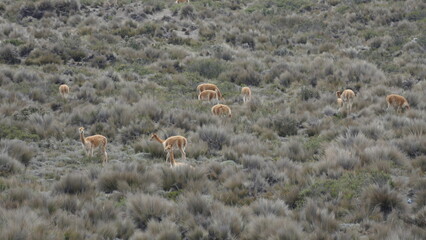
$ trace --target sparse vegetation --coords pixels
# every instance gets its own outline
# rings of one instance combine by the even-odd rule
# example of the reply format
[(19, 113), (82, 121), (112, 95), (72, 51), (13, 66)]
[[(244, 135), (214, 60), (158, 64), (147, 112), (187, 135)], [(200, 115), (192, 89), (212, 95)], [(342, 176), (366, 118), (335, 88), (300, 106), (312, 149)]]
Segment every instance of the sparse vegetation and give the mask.
[[(426, 69), (425, 3), (421, 1), (312, 0), (240, 0), (224, 1), (198, 0), (177, 4), (172, 0), (2, 0), (0, 8), (0, 239), (340, 239), (423, 239), (426, 234), (426, 184), (424, 177), (426, 170), (426, 106), (424, 96)], [(188, 139), (186, 166), (173, 168), (164, 161), (166, 154), (162, 145), (148, 139), (153, 132), (164, 138), (180, 134)], [(198, 101), (196, 90), (198, 83), (216, 83), (225, 99), (220, 101), (232, 108), (232, 118), (211, 116), (212, 103)], [(103, 166), (97, 153), (92, 159), (82, 151), (78, 127), (84, 127), (89, 135), (102, 134), (108, 139), (108, 163)], [(406, 97), (412, 109), (399, 113), (387, 109), (385, 97), (391, 93)], [(339, 109), (336, 100), (336, 90), (351, 89), (356, 93), (351, 113)], [(240, 90), (244, 85), (251, 88), (253, 99), (244, 105)], [(57, 92), (60, 84), (68, 84), (71, 92), (66, 100)], [(183, 161), (177, 149), (174, 154), (176, 161)]]

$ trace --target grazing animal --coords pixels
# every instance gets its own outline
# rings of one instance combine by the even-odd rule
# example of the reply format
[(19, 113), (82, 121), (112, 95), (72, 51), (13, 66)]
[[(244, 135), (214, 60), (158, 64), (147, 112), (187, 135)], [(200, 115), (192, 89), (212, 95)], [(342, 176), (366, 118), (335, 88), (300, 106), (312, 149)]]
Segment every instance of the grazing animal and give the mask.
[(185, 3), (185, 2), (189, 3), (189, 0), (176, 0), (175, 3)]
[(59, 86), (59, 91), (63, 98), (66, 99), (69, 93), (69, 86), (65, 84), (63, 84)]
[(220, 100), (224, 100), (224, 99), (220, 90), (215, 84), (205, 83), (204, 83), (197, 86), (197, 92), (198, 96), (201, 92), (208, 90), (217, 91), (218, 95), (218, 97)]
[(216, 104), (218, 105), (214, 105), (211, 109), (212, 114), (218, 116), (225, 116), (232, 117), (232, 115), (230, 107), (226, 105), (222, 104)]
[(339, 110), (343, 105), (343, 100), (341, 98), (337, 98), (337, 103), (339, 107)]
[(391, 107), (392, 105), (397, 112), (398, 113), (402, 112), (403, 108), (404, 109), (410, 110), (410, 106), (407, 100), (402, 96), (395, 94), (391, 94), (386, 97), (386, 101), (388, 105), (387, 110)]
[(350, 113), (352, 109), (353, 100), (355, 96), (355, 94), (352, 90), (348, 89), (347, 89), (342, 92), (338, 91), (337, 90), (336, 94), (338, 98), (341, 98), (343, 103), (342, 104), (343, 107), (347, 108), (348, 112)]
[(243, 87), (241, 91), (241, 93), (243, 97), (243, 102), (245, 103), (250, 101), (251, 99), (251, 89), (248, 87)]
[(172, 168), (177, 167), (189, 166), (189, 167), (193, 168), (192, 166), (182, 162), (176, 162), (174, 158), (174, 156), (173, 149), (171, 145), (169, 145), (163, 150), (166, 152), (167, 152), (166, 162), (167, 162), (167, 158), (170, 158), (170, 163)]
[(80, 139), (82, 143), (84, 149), (87, 155), (88, 155), (93, 158), (93, 153), (94, 149), (99, 147), (104, 156), (102, 164), (104, 165), (104, 164), (108, 162), (108, 158), (106, 150), (107, 140), (106, 136), (100, 135), (95, 135), (87, 137), (84, 137), (84, 128), (80, 126), (79, 130), (80, 134)]
[(213, 99), (217, 99), (215, 100), (219, 101), (219, 95), (217, 90), (213, 91), (214, 90), (205, 90), (200, 93), (199, 92), (198, 99), (199, 100), (204, 100), (211, 101)]
[[(185, 149), (187, 145), (187, 140), (185, 137), (181, 136), (172, 136), (164, 140), (159, 137), (155, 134), (156, 133), (152, 134), (150, 139), (153, 140), (155, 140), (161, 143), (162, 144), (165, 151), (170, 147), (171, 149), (169, 152), (173, 150), (173, 148), (175, 148), (177, 147), (180, 151), (184, 160), (186, 159)], [(169, 157), (169, 153), (166, 157), (166, 163)]]

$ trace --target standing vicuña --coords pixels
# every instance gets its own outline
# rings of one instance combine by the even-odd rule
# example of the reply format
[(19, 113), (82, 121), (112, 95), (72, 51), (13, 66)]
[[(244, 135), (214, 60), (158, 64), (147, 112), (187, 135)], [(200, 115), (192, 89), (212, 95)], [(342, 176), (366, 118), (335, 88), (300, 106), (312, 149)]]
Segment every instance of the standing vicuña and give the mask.
[(170, 155), (169, 153), (175, 148), (177, 147), (180, 151), (184, 160), (186, 159), (185, 149), (187, 145), (187, 140), (185, 137), (181, 136), (172, 136), (168, 138), (165, 140), (162, 139), (155, 134), (152, 134), (150, 139), (153, 140), (155, 140), (161, 143), (162, 144), (165, 151), (170, 147), (171, 149), (168, 153), (166, 157), (166, 163)]
[(388, 110), (390, 106), (393, 106), (395, 110), (399, 113), (404, 109), (410, 109), (410, 107), (408, 101), (402, 96), (395, 94), (391, 94), (386, 97), (386, 101), (388, 105), (387, 110)]
[(250, 101), (251, 99), (251, 89), (248, 87), (243, 87), (241, 91), (241, 93), (243, 97), (243, 102), (245, 103)]
[(59, 86), (59, 91), (63, 98), (66, 99), (68, 94), (69, 94), (69, 89), (68, 85), (64, 84), (63, 84)]
[(219, 116), (224, 115), (228, 115), (228, 117), (232, 117), (232, 115), (230, 107), (226, 105), (222, 104), (216, 104), (218, 105), (214, 105), (211, 109), (212, 114), (215, 115)]
[(82, 143), (84, 149), (87, 155), (91, 157), (93, 156), (93, 152), (95, 148), (99, 147), (101, 150), (104, 156), (102, 164), (104, 165), (104, 164), (108, 162), (108, 158), (106, 150), (107, 140), (106, 136), (100, 135), (95, 135), (87, 137), (84, 137), (84, 128), (80, 126), (79, 130), (80, 134), (80, 139)]
[(342, 92), (338, 91), (336, 93), (337, 97), (342, 99), (343, 103), (343, 106), (347, 108), (349, 113), (351, 112), (352, 108), (353, 100), (355, 96), (355, 94), (352, 90), (348, 89), (347, 89)]
[(201, 92), (208, 90), (217, 91), (218, 97), (220, 100), (224, 100), (224, 99), (220, 90), (215, 84), (205, 83), (204, 83), (197, 86), (197, 93), (199, 96)]

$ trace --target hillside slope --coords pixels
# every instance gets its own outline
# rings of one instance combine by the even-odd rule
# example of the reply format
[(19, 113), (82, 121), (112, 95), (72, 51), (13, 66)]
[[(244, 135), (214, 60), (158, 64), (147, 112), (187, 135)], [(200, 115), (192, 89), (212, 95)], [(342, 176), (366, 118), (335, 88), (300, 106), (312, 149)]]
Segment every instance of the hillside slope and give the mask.
[[(426, 3), (421, 1), (315, 0), (193, 0), (188, 4), (175, 4), (173, 0), (54, 0), (3, 0), (0, 6), (0, 239), (391, 239), (423, 239), (426, 234), (426, 121)], [(149, 139), (152, 132), (164, 137), (180, 134), (188, 139), (187, 162), (194, 167), (170, 168), (162, 145)], [(213, 117), (211, 111), (212, 103), (197, 101), (196, 86), (205, 82), (216, 83), (232, 111), (232, 119)], [(81, 145), (78, 127), (84, 127), (86, 136), (101, 134), (107, 137), (108, 164), (101, 166), (101, 156), (86, 157)], [(385, 97), (393, 92), (408, 99), (411, 109), (399, 114), (387, 107)], [(356, 95), (351, 113), (339, 108), (336, 101), (336, 90), (354, 89)], [(251, 87), (254, 97), (244, 105), (240, 93), (243, 86)], [(70, 87), (70, 95), (64, 100), (57, 90), (62, 83)], [(173, 154), (180, 161), (180, 152)]]

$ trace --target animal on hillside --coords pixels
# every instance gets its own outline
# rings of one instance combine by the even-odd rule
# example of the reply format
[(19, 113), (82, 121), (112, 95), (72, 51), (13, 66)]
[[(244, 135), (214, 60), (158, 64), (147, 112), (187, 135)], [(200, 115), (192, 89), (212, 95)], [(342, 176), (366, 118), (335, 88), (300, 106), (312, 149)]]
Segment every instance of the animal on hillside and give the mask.
[(388, 104), (387, 110), (392, 106), (397, 113), (403, 112), (401, 111), (403, 110), (409, 110), (410, 108), (410, 106), (407, 100), (402, 96), (395, 94), (391, 94), (386, 97), (387, 106)]
[(343, 100), (341, 98), (337, 98), (337, 103), (339, 107), (339, 109), (342, 108), (343, 104)]
[(212, 114), (218, 116), (225, 116), (232, 117), (232, 115), (230, 107), (226, 105), (222, 104), (216, 104), (218, 105), (214, 105), (211, 109)]
[(100, 135), (95, 135), (87, 137), (84, 136), (84, 128), (80, 126), (79, 130), (80, 134), (80, 139), (82, 143), (83, 148), (88, 156), (93, 157), (93, 152), (95, 148), (99, 148), (100, 149), (102, 154), (103, 154), (103, 161), (102, 163), (103, 165), (108, 162), (108, 158), (106, 150), (107, 140), (106, 136)]
[(176, 0), (175, 3), (185, 3), (185, 2), (189, 3), (191, 1), (187, 0)]
[(342, 92), (338, 91), (336, 93), (337, 97), (342, 99), (342, 106), (347, 109), (349, 113), (352, 111), (353, 100), (356, 95), (351, 89), (347, 89)]
[(251, 99), (251, 89), (248, 87), (243, 87), (241, 91), (241, 93), (243, 97), (243, 102), (245, 103), (250, 101)]
[(167, 152), (166, 162), (167, 162), (167, 158), (170, 158), (170, 165), (172, 168), (177, 167), (189, 166), (189, 167), (193, 168), (192, 166), (182, 162), (179, 162), (175, 161), (174, 156), (173, 149), (171, 145), (169, 145), (163, 150), (166, 152)]
[(63, 84), (59, 86), (59, 91), (63, 98), (66, 99), (68, 95), (70, 90), (69, 91), (69, 86), (65, 84)]
[(220, 90), (215, 84), (205, 83), (204, 83), (197, 86), (197, 93), (199, 96), (201, 92), (208, 90), (217, 91), (218, 97), (220, 100), (224, 100), (224, 99)]
[(205, 90), (200, 93), (199, 92), (198, 99), (199, 100), (203, 100), (210, 101), (214, 99), (216, 99), (216, 101), (219, 101), (219, 95), (217, 90), (213, 91), (214, 90)]
[[(181, 136), (172, 136), (168, 138), (165, 140), (161, 139), (156, 133), (152, 134), (150, 140), (155, 140), (162, 144), (165, 151), (170, 147), (171, 149), (171, 151), (176, 148), (178, 148), (180, 151), (184, 160), (186, 159), (186, 156), (185, 149), (187, 145), (187, 140), (185, 137)], [(166, 157), (166, 162), (167, 162), (170, 155), (168, 154)]]

